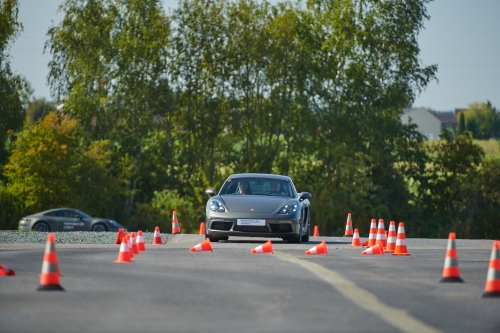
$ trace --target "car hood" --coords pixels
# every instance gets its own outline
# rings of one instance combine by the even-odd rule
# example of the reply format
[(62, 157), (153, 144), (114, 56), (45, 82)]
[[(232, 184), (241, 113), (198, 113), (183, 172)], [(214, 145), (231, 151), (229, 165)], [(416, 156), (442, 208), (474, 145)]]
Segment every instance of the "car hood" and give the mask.
[(290, 198), (277, 197), (271, 196), (249, 195), (223, 195), (225, 196), (220, 196), (221, 200), (230, 211), (235, 212), (244, 212), (267, 213), (271, 213), (276, 211), (282, 207)]

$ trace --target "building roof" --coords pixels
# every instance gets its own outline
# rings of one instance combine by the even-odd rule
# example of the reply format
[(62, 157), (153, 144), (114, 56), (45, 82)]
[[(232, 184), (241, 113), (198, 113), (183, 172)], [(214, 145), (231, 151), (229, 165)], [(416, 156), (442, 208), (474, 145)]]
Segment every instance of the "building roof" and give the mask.
[(447, 113), (436, 113), (435, 116), (443, 123), (457, 123), (457, 118), (455, 114), (450, 112), (445, 112)]

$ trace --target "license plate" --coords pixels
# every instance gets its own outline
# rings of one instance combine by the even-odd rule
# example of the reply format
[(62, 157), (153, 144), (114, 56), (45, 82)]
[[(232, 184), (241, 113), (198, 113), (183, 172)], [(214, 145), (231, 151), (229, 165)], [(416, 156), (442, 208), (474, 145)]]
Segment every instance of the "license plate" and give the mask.
[(237, 219), (237, 225), (246, 226), (265, 226), (265, 219)]

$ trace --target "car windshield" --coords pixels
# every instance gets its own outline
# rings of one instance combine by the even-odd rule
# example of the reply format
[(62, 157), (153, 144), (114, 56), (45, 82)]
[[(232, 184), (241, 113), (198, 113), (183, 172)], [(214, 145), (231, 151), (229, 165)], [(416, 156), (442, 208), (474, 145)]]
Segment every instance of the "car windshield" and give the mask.
[(284, 180), (269, 178), (235, 178), (233, 179), (229, 178), (224, 184), (220, 192), (220, 195), (261, 195), (272, 196), (293, 197), (293, 192), (289, 182)]

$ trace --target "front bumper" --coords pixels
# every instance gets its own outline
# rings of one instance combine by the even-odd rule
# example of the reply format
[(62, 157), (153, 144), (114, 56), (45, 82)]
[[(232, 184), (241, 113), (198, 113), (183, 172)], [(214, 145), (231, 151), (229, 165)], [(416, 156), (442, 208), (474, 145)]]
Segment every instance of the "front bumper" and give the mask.
[(285, 238), (290, 238), (297, 237), (300, 233), (300, 219), (265, 219), (265, 226), (247, 226), (237, 225), (237, 218), (220, 218), (217, 217), (206, 219), (206, 235), (216, 237), (220, 236), (222, 237), (229, 236), (252, 237)]

